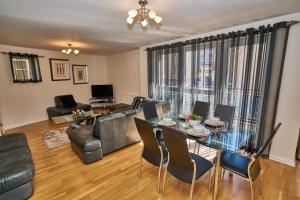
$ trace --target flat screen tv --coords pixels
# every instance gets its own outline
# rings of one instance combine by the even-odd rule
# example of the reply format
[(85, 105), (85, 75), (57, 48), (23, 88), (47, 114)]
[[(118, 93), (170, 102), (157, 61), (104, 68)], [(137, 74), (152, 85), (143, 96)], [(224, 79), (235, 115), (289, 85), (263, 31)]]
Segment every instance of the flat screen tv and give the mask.
[(104, 98), (113, 97), (113, 85), (91, 85), (92, 95), (93, 98)]

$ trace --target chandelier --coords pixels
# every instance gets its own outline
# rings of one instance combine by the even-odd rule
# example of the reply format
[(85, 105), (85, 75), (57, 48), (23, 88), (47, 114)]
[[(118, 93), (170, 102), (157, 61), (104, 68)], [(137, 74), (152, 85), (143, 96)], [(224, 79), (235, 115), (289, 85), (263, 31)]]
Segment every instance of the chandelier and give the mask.
[(72, 47), (72, 44), (68, 44), (67, 43), (68, 47), (67, 49), (63, 49), (62, 52), (63, 53), (69, 55), (70, 53), (74, 53), (75, 55), (79, 54), (79, 50), (78, 49), (74, 49), (70, 48)]
[(140, 24), (141, 26), (142, 31), (146, 31), (148, 27), (149, 26), (154, 27), (157, 29), (159, 29), (161, 25), (162, 18), (158, 16), (157, 16), (155, 12), (145, 7), (148, 3), (148, 1), (146, 0), (139, 0), (138, 4), (142, 7), (138, 9), (129, 10), (128, 15), (129, 15), (127, 19), (128, 27), (131, 30), (135, 24)]

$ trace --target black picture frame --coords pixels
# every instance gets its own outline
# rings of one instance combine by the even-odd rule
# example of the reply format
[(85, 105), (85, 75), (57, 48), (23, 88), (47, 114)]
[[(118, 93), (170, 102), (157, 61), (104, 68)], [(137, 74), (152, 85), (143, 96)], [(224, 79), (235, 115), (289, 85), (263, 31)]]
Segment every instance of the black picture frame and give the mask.
[[(40, 68), (38, 55), (23, 53), (17, 53), (9, 52), (10, 61), (12, 74), (14, 83), (35, 83), (42, 82), (42, 80)], [(21, 78), (18, 74), (17, 70), (22, 70), (23, 72)], [(23, 64), (19, 65), (18, 66), (17, 62), (22, 62), (28, 63), (24, 65)], [(22, 67), (17, 69), (17, 66)], [(27, 77), (24, 74), (28, 74)]]
[[(82, 65), (76, 64), (72, 64), (73, 81), (74, 86), (75, 85), (78, 84), (88, 84), (88, 65)], [(80, 78), (78, 77), (78, 73), (76, 73), (77, 68), (78, 70), (82, 70), (81, 76), (83, 76), (84, 80), (79, 80)]]
[[(51, 76), (51, 80), (54, 81), (64, 81), (71, 80), (70, 65), (69, 60), (67, 59), (63, 59), (49, 58), (50, 66)], [(58, 72), (62, 73), (64, 72), (66, 73), (64, 78), (63, 74), (60, 74), (60, 77), (58, 76), (59, 74)], [(55, 70), (52, 68), (57, 67), (57, 69)], [(54, 66), (54, 64), (58, 65), (60, 66)], [(56, 61), (58, 62), (62, 62), (60, 63), (56, 63)], [(64, 64), (65, 66), (62, 65)], [(59, 68), (61, 69), (58, 69)]]

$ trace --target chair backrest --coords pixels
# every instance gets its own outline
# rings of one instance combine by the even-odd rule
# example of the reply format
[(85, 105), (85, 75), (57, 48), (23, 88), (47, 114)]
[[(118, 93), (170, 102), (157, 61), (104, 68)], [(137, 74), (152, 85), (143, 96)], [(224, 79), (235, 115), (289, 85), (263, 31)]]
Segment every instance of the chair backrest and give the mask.
[(210, 104), (209, 102), (196, 101), (193, 109), (193, 114), (197, 115), (202, 117), (202, 121), (206, 120), (208, 116), (209, 112)]
[(145, 101), (146, 98), (145, 97), (137, 96), (136, 97), (135, 96), (131, 105), (131, 109), (134, 110), (139, 109), (144, 101)]
[(54, 97), (55, 105), (55, 106), (59, 108), (63, 108), (64, 107), (63, 100), (64, 99), (68, 99), (74, 102), (76, 102), (74, 99), (73, 95), (69, 94), (68, 95), (64, 95), (56, 96)]
[(147, 121), (148, 120), (156, 118), (158, 118), (158, 114), (156, 108), (156, 102), (152, 101), (148, 102), (147, 102), (143, 104), (142, 109), (143, 107), (144, 117)]
[(126, 124), (126, 119), (125, 114), (121, 113), (113, 113), (111, 114), (105, 115), (97, 118), (93, 128), (93, 136), (100, 139), (102, 148), (103, 154), (106, 154), (125, 146), (127, 141)]
[(143, 148), (142, 157), (149, 162), (156, 166), (158, 166), (160, 165), (161, 157), (161, 151), (157, 142), (154, 135), (152, 126), (151, 125), (148, 121), (138, 118), (134, 118), (137, 129), (140, 136), (143, 142)]
[(280, 127), (282, 124), (283, 123), (278, 123), (273, 130), (269, 137), (266, 141), (258, 151), (256, 155), (254, 157), (255, 159), (262, 155), (262, 154), (270, 144), (271, 144), (272, 140), (278, 131)]
[(186, 138), (186, 137), (183, 133), (177, 130), (167, 127), (163, 126), (163, 136), (166, 147), (169, 153), (169, 161), (167, 169), (172, 175), (185, 182), (190, 183), (192, 182), (194, 166), (188, 149)]
[(235, 106), (231, 106), (227, 105), (217, 104), (214, 115), (215, 117), (219, 117), (221, 121), (227, 122), (228, 124), (227, 128), (229, 131), (232, 127), (233, 119), (234, 118)]
[(161, 104), (161, 110), (162, 114), (166, 114), (170, 112), (171, 112), (171, 107), (170, 102), (165, 102)]

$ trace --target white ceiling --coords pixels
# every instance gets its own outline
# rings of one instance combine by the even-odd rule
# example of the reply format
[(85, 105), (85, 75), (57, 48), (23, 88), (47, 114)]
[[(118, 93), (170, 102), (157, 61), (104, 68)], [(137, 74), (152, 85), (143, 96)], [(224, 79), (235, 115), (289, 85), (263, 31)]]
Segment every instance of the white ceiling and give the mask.
[(35, 48), (55, 50), (59, 51), (70, 42), (76, 47), (80, 49), (82, 53), (93, 54), (100, 54), (105, 55), (124, 51), (148, 44), (176, 38), (193, 34), (206, 32), (258, 20), (300, 11), (300, 0), (149, 0), (148, 8), (153, 9), (157, 14), (163, 18), (161, 29), (158, 31), (153, 29), (143, 34), (139, 28), (129, 31), (126, 25), (127, 11), (134, 8), (138, 8), (137, 0), (21, 0), (0, 0), (0, 44), (5, 44)]

